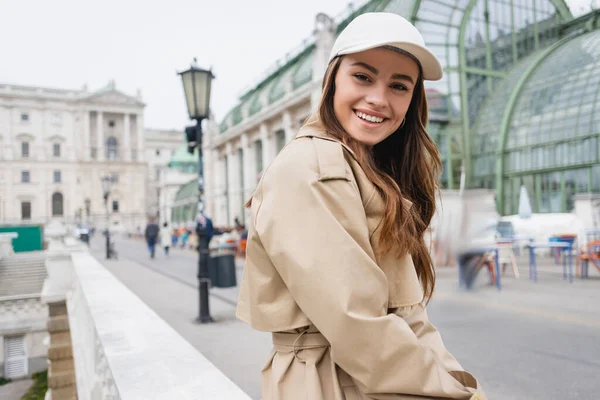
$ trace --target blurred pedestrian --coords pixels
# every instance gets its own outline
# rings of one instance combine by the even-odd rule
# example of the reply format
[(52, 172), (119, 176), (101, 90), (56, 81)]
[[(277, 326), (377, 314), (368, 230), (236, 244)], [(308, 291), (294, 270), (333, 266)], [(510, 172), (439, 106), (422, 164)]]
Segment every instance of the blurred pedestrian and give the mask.
[(485, 400), (476, 379), (463, 368), (444, 346), (439, 333), (428, 318), (425, 307), (433, 292), (436, 273), (423, 236), (435, 211), (435, 197), (442, 165), (437, 147), (426, 131), (428, 106), (423, 80), (440, 80), (443, 69), (434, 54), (424, 46), (422, 35), (410, 22), (395, 13), (367, 13), (358, 16), (337, 36), (323, 81), (323, 92), (317, 111), (265, 171), (248, 205), (253, 211), (243, 278), (238, 301), (237, 316), (259, 330), (273, 332), (274, 351), (262, 370), (262, 400), (307, 398), (326, 400), (380, 398)]
[(178, 231), (175, 227), (172, 232), (171, 241), (171, 243), (172, 247), (176, 247), (176, 246), (178, 242)]
[(184, 229), (180, 237), (181, 241), (181, 248), (186, 248), (187, 243), (190, 231), (186, 229)]
[(166, 256), (168, 256), (171, 243), (171, 231), (168, 226), (168, 222), (164, 222), (162, 227), (160, 231), (160, 237), (161, 245), (163, 246), (164, 250)]
[(146, 227), (145, 232), (145, 237), (150, 255), (150, 259), (155, 257), (155, 249), (158, 238), (159, 232), (159, 226), (154, 221), (154, 219), (150, 219)]

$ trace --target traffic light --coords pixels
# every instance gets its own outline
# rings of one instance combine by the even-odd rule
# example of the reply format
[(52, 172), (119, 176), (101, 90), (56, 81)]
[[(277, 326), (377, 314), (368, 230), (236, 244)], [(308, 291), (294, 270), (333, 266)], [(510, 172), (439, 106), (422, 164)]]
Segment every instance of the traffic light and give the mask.
[(194, 154), (194, 150), (197, 145), (197, 126), (189, 126), (185, 128), (185, 131), (186, 139), (188, 146), (188, 151), (190, 154)]

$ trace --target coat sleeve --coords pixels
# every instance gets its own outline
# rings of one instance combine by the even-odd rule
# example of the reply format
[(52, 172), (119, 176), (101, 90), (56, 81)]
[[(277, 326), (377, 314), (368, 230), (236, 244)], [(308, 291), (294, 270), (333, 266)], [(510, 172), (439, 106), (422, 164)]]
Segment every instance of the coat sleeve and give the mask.
[(417, 305), (398, 309), (395, 314), (399, 316), (407, 323), (419, 340), (421, 344), (430, 349), (440, 364), (448, 371), (462, 371), (464, 370), (460, 364), (446, 348), (439, 332), (433, 324), (429, 320), (425, 306), (422, 303)]
[(388, 286), (385, 275), (377, 265), (370, 243), (365, 213), (356, 183), (352, 179), (320, 176), (317, 162), (299, 165), (285, 164), (267, 170), (259, 188), (261, 201), (255, 213), (256, 232), (272, 262), (300, 308), (331, 344), (332, 359), (354, 379), (361, 390), (372, 399), (408, 398), (408, 395), (456, 399), (477, 399), (476, 380), (473, 387), (466, 386), (445, 369), (431, 349), (422, 345), (408, 324), (398, 315), (387, 313)]

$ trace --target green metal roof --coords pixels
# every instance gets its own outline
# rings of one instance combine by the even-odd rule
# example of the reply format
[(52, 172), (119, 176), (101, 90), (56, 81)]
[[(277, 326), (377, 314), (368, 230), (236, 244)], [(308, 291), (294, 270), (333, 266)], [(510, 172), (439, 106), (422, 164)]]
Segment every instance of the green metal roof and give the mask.
[(294, 90), (304, 85), (312, 80), (312, 53), (307, 53), (301, 57), (300, 57), (292, 73), (292, 84)]
[(184, 144), (178, 148), (174, 154), (171, 158), (168, 164), (169, 167), (175, 167), (184, 165), (186, 166), (190, 164), (198, 164), (198, 154), (197, 150), (192, 154), (189, 153), (187, 149), (187, 145)]
[[(261, 111), (262, 107), (260, 99), (265, 92), (269, 105), (285, 97), (286, 91), (283, 78), (287, 74), (292, 74), (293, 86), (293, 91), (308, 83), (312, 78), (312, 53), (315, 46), (311, 44), (276, 71), (258, 84), (255, 88), (241, 96), (240, 101), (226, 116), (219, 126), (221, 133), (238, 124), (243, 120), (242, 108), (248, 107), (248, 117)], [(306, 71), (299, 71), (301, 67), (307, 66), (311, 69), (307, 75)], [(297, 71), (299, 75), (297, 80), (294, 75)]]

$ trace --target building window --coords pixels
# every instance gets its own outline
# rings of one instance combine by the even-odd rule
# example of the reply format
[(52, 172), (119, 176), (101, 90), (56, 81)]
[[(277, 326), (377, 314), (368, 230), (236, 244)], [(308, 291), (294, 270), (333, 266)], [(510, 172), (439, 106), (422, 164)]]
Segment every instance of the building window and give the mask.
[(116, 184), (117, 184), (119, 180), (119, 176), (118, 173), (112, 173), (110, 177), (111, 183)]
[(117, 140), (114, 136), (110, 136), (107, 140), (106, 145), (106, 156), (108, 160), (116, 160), (118, 155), (118, 145)]
[(89, 199), (85, 199), (84, 203), (85, 205), (85, 210), (86, 216), (88, 216), (89, 217), (91, 213), (91, 200)]
[(59, 192), (55, 192), (52, 196), (52, 216), (63, 216), (63, 195)]
[(53, 156), (56, 157), (60, 157), (61, 155), (61, 148), (60, 143), (57, 143), (53, 144)]
[(30, 153), (29, 150), (30, 150), (29, 146), (29, 142), (22, 142), (21, 145), (21, 155), (24, 159), (25, 158), (29, 157)]
[(110, 128), (114, 128), (115, 126), (115, 121), (113, 120), (109, 120), (108, 125)]
[(53, 176), (53, 182), (56, 183), (61, 183), (61, 171), (57, 170), (58, 171), (54, 171)]
[(60, 114), (53, 114), (51, 118), (51, 120), (52, 124), (56, 125), (60, 125), (62, 122), (62, 118)]
[(112, 211), (115, 212), (119, 212), (119, 204), (118, 200), (113, 200), (112, 203)]
[(29, 114), (27, 113), (21, 113), (21, 121), (24, 122), (28, 122), (29, 120)]
[(21, 171), (21, 182), (24, 183), (29, 183), (30, 181), (30, 171)]
[(156, 156), (160, 156), (160, 150), (158, 149), (156, 149), (156, 153), (155, 151)]
[(21, 202), (21, 219), (23, 220), (27, 220), (31, 219), (31, 202)]

